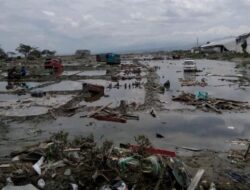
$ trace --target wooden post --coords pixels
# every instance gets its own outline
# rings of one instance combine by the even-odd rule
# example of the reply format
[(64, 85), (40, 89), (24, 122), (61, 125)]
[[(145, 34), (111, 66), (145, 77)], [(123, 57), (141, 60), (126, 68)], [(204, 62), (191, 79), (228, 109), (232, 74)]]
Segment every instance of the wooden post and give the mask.
[(248, 147), (245, 153), (244, 158), (245, 159), (247, 159), (248, 154), (250, 150), (250, 144), (249, 142)]

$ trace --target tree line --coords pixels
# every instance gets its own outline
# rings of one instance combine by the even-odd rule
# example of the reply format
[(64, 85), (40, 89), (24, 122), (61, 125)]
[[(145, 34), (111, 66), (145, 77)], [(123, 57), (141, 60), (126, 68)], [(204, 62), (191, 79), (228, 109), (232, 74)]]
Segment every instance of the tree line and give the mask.
[(26, 60), (33, 60), (37, 58), (46, 57), (50, 57), (55, 55), (56, 51), (52, 51), (47, 49), (41, 50), (38, 49), (40, 48), (30, 46), (30, 45), (23, 44), (21, 43), (16, 49), (16, 52), (10, 52), (5, 52), (3, 48), (0, 47), (0, 59), (6, 59), (14, 57), (17, 54), (15, 53), (17, 52), (22, 55), (23, 55)]

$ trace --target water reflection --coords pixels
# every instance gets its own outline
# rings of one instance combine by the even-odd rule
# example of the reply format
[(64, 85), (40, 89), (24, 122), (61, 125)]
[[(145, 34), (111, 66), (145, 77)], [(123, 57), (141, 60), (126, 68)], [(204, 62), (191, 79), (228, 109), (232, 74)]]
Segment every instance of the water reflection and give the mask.
[(195, 73), (187, 72), (183, 72), (183, 79), (189, 81), (196, 81), (196, 74)]

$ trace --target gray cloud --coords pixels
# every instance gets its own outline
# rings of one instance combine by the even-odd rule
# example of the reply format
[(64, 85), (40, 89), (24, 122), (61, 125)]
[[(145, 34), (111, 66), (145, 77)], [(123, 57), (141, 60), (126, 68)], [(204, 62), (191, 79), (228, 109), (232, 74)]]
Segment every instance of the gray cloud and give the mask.
[(182, 48), (194, 44), (197, 37), (201, 40), (205, 41), (226, 36), (237, 35), (250, 31), (248, 18), (250, 17), (250, 0), (184, 0), (111, 0), (44, 0), (40, 1), (36, 0), (0, 0), (0, 43), (4, 49), (11, 50), (15, 49), (19, 43), (25, 43), (43, 48), (55, 49), (62, 53), (70, 53), (79, 48), (90, 48), (93, 52), (132, 49), (138, 48), (142, 49), (162, 47), (169, 48)]

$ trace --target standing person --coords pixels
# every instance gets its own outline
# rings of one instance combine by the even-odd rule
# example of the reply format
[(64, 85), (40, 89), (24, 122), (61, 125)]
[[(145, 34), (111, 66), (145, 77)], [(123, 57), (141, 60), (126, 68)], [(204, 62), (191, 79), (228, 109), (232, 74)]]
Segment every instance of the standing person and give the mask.
[(25, 67), (23, 65), (21, 68), (21, 76), (26, 76), (27, 72)]

